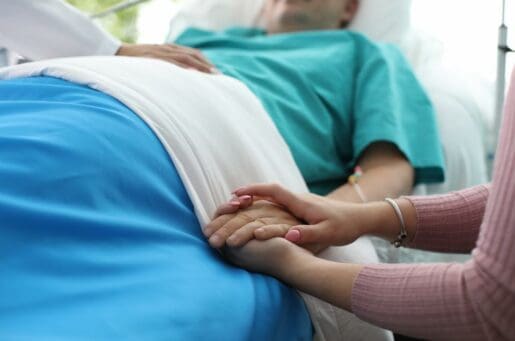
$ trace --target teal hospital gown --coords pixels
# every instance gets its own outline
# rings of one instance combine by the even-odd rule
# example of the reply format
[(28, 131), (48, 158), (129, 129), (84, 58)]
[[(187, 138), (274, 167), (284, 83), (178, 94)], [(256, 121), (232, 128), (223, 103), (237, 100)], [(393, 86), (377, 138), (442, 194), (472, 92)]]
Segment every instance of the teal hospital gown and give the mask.
[(441, 182), (444, 178), (444, 163), (433, 108), (427, 96), (400, 52), (391, 45), (373, 43), (362, 35), (345, 30), (313, 31), (268, 35), (263, 30), (234, 28), (218, 33), (197, 29), (187, 29), (175, 43), (200, 49), (209, 60), (224, 74), (238, 79), (247, 85), (260, 100), (288, 145), (299, 168), (312, 192), (325, 194), (344, 184), (363, 151), (372, 143), (382, 141), (393, 143), (407, 158), (415, 169), (415, 183)]

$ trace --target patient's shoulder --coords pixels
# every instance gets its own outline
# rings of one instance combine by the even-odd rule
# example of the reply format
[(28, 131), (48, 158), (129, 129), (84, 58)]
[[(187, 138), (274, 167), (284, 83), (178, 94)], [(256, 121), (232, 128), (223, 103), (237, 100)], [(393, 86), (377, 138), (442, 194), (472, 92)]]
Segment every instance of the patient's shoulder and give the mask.
[(355, 50), (357, 55), (357, 58), (363, 61), (371, 60), (373, 59), (399, 63), (404, 64), (406, 61), (399, 47), (394, 44), (374, 41), (365, 35), (361, 33), (349, 30), (346, 30), (347, 35), (352, 39), (355, 46)]

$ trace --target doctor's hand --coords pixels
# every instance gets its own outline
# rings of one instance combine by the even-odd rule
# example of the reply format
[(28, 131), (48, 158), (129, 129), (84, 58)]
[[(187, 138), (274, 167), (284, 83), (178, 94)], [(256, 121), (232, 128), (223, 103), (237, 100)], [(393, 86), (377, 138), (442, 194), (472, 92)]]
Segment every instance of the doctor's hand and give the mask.
[(150, 58), (159, 59), (180, 66), (184, 68), (193, 69), (206, 73), (218, 73), (214, 65), (207, 60), (199, 50), (173, 44), (163, 44), (159, 45), (155, 44), (123, 44), (115, 54), (119, 56), (124, 56)]

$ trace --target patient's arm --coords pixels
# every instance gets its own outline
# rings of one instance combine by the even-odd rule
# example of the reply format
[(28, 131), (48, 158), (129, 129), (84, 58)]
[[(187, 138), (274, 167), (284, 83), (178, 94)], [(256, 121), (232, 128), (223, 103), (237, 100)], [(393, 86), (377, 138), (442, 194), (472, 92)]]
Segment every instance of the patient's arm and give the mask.
[[(379, 142), (370, 145), (363, 153), (359, 159), (357, 164), (363, 169), (363, 174), (359, 181), (359, 185), (368, 202), (369, 201), (383, 200), (386, 197), (396, 198), (402, 195), (411, 193), (414, 182), (414, 169), (399, 150), (393, 144), (384, 142)], [(360, 202), (362, 201), (353, 186), (349, 184), (345, 184), (328, 194), (330, 198), (343, 201)]]
[[(236, 247), (243, 245), (253, 238), (264, 240), (276, 237), (283, 237), (288, 232), (289, 228), (299, 223), (294, 216), (284, 208), (274, 205), (269, 202), (261, 201), (259, 205), (249, 205), (249, 201), (240, 205), (224, 205), (217, 213), (215, 218), (203, 231), (213, 247), (222, 247), (226, 241), (228, 246)], [(359, 163), (364, 172), (359, 183), (368, 200), (381, 200), (389, 196), (396, 198), (400, 195), (410, 193), (414, 180), (414, 172), (412, 167), (394, 145), (387, 143), (375, 143), (368, 147), (360, 158)], [(331, 198), (344, 201), (362, 202), (352, 185), (345, 184), (327, 196)], [(315, 254), (330, 246), (319, 244), (302, 245)]]

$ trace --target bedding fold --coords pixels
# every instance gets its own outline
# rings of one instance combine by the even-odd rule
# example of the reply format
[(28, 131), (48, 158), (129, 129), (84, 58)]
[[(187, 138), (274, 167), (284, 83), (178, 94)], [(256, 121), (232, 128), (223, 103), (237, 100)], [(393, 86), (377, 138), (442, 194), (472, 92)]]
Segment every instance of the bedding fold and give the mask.
[(135, 112), (149, 125), (172, 158), (195, 208), (195, 212), (202, 226), (209, 222), (218, 206), (227, 201), (232, 190), (240, 186), (254, 182), (277, 182), (297, 192), (307, 192), (307, 188), (288, 148), (257, 98), (239, 81), (220, 75), (210, 75), (181, 68), (160, 60), (124, 57), (81, 57), (52, 60), (25, 64), (0, 70), (0, 80), (34, 76), (51, 76), (87, 86), (113, 96)]

